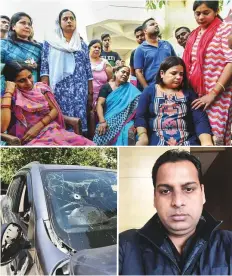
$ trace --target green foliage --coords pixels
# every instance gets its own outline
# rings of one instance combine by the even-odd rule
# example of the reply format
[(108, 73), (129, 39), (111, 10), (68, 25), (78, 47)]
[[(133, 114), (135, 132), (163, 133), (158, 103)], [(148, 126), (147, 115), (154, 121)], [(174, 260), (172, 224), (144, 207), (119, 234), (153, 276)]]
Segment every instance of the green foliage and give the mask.
[(224, 0), (219, 0), (219, 10), (220, 12), (223, 8)]
[[(172, 0), (146, 0), (146, 8), (151, 10), (161, 9), (163, 6), (164, 5), (170, 1), (174, 1)], [(224, 1), (225, 0), (219, 0), (219, 10), (221, 11), (223, 7)], [(227, 0), (227, 5), (228, 3), (232, 0)], [(186, 0), (181, 0), (184, 2), (186, 2)]]
[(149, 9), (154, 10), (159, 8), (160, 10), (166, 3), (166, 1), (164, 0), (146, 0), (146, 7), (149, 11)]
[(1, 182), (9, 184), (12, 177), (20, 168), (33, 161), (38, 161), (44, 164), (64, 164), (71, 165), (92, 166), (105, 168), (116, 169), (117, 167), (117, 148), (1, 148)]

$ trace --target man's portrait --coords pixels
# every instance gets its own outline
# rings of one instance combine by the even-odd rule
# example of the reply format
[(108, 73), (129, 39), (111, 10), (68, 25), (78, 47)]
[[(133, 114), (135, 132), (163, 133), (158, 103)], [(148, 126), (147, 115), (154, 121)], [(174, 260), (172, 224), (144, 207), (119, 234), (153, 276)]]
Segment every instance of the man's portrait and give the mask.
[(149, 152), (141, 148), (129, 154), (130, 149), (120, 149), (120, 192), (119, 207), (120, 211), (119, 230), (119, 275), (176, 275), (180, 274), (195, 275), (230, 275), (232, 271), (232, 240), (231, 201), (229, 195), (232, 191), (230, 185), (232, 175), (229, 169), (232, 159), (232, 150), (228, 148), (218, 148), (212, 149), (208, 148), (181, 148), (169, 149), (159, 148)]

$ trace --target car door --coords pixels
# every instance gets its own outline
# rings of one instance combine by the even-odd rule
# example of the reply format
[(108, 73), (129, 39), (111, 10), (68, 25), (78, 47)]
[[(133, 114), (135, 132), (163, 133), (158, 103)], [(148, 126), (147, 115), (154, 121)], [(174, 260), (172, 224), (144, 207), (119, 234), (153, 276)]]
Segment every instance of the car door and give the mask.
[(7, 274), (13, 275), (18, 274), (24, 275), (27, 274), (31, 274), (35, 275), (38, 274), (37, 271), (36, 265), (34, 261), (35, 257), (34, 236), (34, 211), (32, 197), (32, 189), (30, 173), (26, 171), (25, 172), (21, 172), (15, 176), (11, 183), (6, 196), (3, 201), (2, 208), (3, 206), (2, 214), (4, 223), (14, 222), (18, 224), (22, 227), (25, 237), (29, 240), (31, 244), (31, 248), (22, 250), (19, 254), (11, 263), (6, 266)]

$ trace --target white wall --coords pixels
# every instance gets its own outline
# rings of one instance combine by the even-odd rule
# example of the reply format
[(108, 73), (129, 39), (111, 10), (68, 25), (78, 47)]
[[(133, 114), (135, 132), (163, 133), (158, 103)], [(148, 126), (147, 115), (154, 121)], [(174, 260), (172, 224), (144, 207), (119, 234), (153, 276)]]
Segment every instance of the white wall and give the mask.
[(43, 42), (45, 33), (53, 29), (55, 20), (58, 16), (60, 11), (66, 8), (71, 10), (75, 13), (77, 20), (77, 26), (82, 37), (83, 37), (85, 41), (87, 37), (86, 32), (86, 25), (92, 20), (93, 16), (93, 11), (91, 7), (91, 1), (87, 0), (78, 0), (74, 1), (66, 0), (61, 1), (53, 0), (1, 0), (1, 13), (10, 17), (15, 13), (22, 11), (28, 13), (32, 17), (33, 21), (33, 26), (35, 35), (34, 38), (39, 41)]
[[(145, 0), (134, 1), (132, 0), (127, 1), (121, 0), (108, 1), (90, 0), (1, 0), (1, 14), (4, 14), (10, 17), (16, 12), (23, 11), (29, 14), (32, 18), (34, 22), (35, 39), (42, 42), (44, 38), (44, 34), (51, 29), (60, 11), (65, 8), (71, 9), (76, 14), (77, 20), (77, 25), (82, 36), (85, 40), (87, 39), (86, 30), (86, 26), (93, 24), (102, 20), (110, 19), (121, 20), (139, 20), (143, 21), (152, 16), (156, 18), (162, 29), (165, 27), (164, 15), (165, 9), (154, 11), (147, 11), (145, 8)], [(232, 5), (232, 2), (224, 6), (224, 8), (221, 14), (225, 17)], [(176, 12), (172, 14), (178, 21), (182, 18), (180, 17), (186, 18), (186, 13), (181, 14)], [(188, 21), (183, 23), (193, 24), (194, 18), (191, 10), (192, 16), (188, 17)], [(187, 10), (191, 9), (191, 4), (187, 4)], [(187, 0), (187, 2), (192, 2), (192, 0)]]

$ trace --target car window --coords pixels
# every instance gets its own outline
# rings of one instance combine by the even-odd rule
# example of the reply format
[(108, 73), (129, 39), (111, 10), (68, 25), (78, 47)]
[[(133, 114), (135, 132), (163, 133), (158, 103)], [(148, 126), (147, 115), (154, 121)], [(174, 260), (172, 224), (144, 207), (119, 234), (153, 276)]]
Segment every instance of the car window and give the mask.
[(20, 175), (16, 177), (15, 177), (12, 182), (9, 188), (8, 196), (11, 200), (12, 204), (12, 211), (17, 214), (18, 214), (21, 221), (27, 226), (29, 222), (30, 215), (30, 211), (31, 203), (30, 205), (28, 194), (27, 179), (26, 175)]
[(69, 244), (74, 248), (82, 249), (93, 248), (116, 244), (117, 228), (117, 172), (92, 170), (60, 170), (58, 171), (45, 171), (42, 178), (44, 184), (48, 207), (51, 215), (51, 220), (57, 234), (64, 242)]
[(23, 188), (25, 184), (25, 176), (19, 175), (21, 176), (16, 176), (12, 181), (8, 190), (7, 195), (11, 200), (12, 204), (12, 211), (17, 213), (18, 212), (21, 199), (21, 195), (23, 191)]

